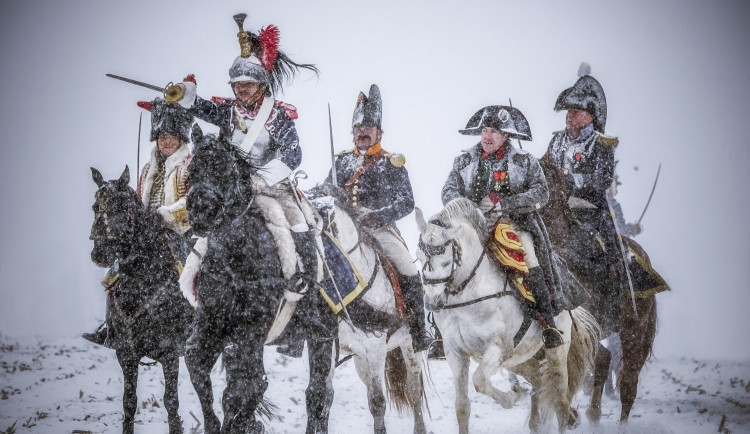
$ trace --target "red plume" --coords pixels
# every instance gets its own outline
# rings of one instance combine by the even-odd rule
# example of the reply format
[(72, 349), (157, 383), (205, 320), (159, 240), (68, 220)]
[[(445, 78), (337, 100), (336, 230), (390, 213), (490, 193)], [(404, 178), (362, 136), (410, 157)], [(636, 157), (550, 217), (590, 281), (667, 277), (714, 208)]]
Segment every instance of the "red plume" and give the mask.
[(259, 32), (259, 37), (261, 49), (261, 62), (266, 70), (272, 70), (275, 64), (279, 42), (279, 31), (277, 27), (273, 25), (269, 25), (268, 27), (262, 28)]
[(194, 74), (188, 74), (183, 80), (183, 82), (191, 82), (197, 85), (197, 82)]
[(138, 101), (137, 104), (139, 107), (151, 112), (152, 108), (152, 102), (146, 101)]

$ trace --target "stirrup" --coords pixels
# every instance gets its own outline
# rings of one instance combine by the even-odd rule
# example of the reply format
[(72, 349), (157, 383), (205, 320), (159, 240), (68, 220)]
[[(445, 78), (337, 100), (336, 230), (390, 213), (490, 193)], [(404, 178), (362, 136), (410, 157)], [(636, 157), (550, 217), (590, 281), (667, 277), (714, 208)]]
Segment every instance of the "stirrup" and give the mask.
[(420, 332), (411, 336), (412, 338), (412, 347), (414, 351), (418, 353), (423, 351), (428, 350), (432, 347), (432, 345), (435, 340), (424, 332)]
[(428, 350), (427, 356), (429, 360), (445, 360), (445, 354), (442, 339), (435, 339), (431, 344)]
[(563, 343), (562, 332), (558, 329), (552, 327), (548, 327), (542, 331), (542, 337), (544, 344), (545, 349), (550, 349), (555, 348), (559, 346)]

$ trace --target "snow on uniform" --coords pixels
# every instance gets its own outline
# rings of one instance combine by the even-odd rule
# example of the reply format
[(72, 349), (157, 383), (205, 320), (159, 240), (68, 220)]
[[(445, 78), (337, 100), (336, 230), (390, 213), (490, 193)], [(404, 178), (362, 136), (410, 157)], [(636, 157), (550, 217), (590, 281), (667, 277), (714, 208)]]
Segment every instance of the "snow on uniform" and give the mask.
[(138, 185), (138, 195), (145, 206), (151, 210), (161, 215), (167, 227), (171, 230), (181, 235), (185, 234), (190, 227), (186, 207), (186, 200), (188, 188), (188, 166), (192, 157), (187, 144), (182, 144), (174, 153), (165, 159), (159, 152), (157, 147), (153, 148), (150, 161), (144, 165)]

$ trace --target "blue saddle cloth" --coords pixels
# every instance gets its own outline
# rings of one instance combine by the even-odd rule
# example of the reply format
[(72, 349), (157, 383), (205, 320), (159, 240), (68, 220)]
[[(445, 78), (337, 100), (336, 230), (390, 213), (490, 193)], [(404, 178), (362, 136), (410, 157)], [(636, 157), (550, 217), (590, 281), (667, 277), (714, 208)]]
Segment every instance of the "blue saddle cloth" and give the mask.
[(353, 263), (351, 259), (334, 235), (335, 213), (333, 198), (326, 197), (313, 200), (312, 203), (323, 218), (323, 231), (321, 235), (327, 265), (330, 272), (321, 283), (321, 289), (320, 293), (334, 313), (338, 314), (342, 309), (356, 299), (367, 288), (367, 282)]

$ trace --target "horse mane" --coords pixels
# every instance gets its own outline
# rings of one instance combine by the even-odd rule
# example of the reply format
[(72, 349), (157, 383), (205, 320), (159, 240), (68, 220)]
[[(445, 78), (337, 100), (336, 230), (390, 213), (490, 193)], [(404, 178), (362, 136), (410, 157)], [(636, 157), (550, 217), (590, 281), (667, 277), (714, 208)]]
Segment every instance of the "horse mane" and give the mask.
[(480, 235), (485, 231), (486, 220), (483, 214), (479, 210), (474, 202), (464, 197), (459, 197), (448, 202), (442, 210), (430, 219), (429, 223), (435, 224), (447, 228), (451, 227), (451, 221), (457, 218), (467, 221)]

